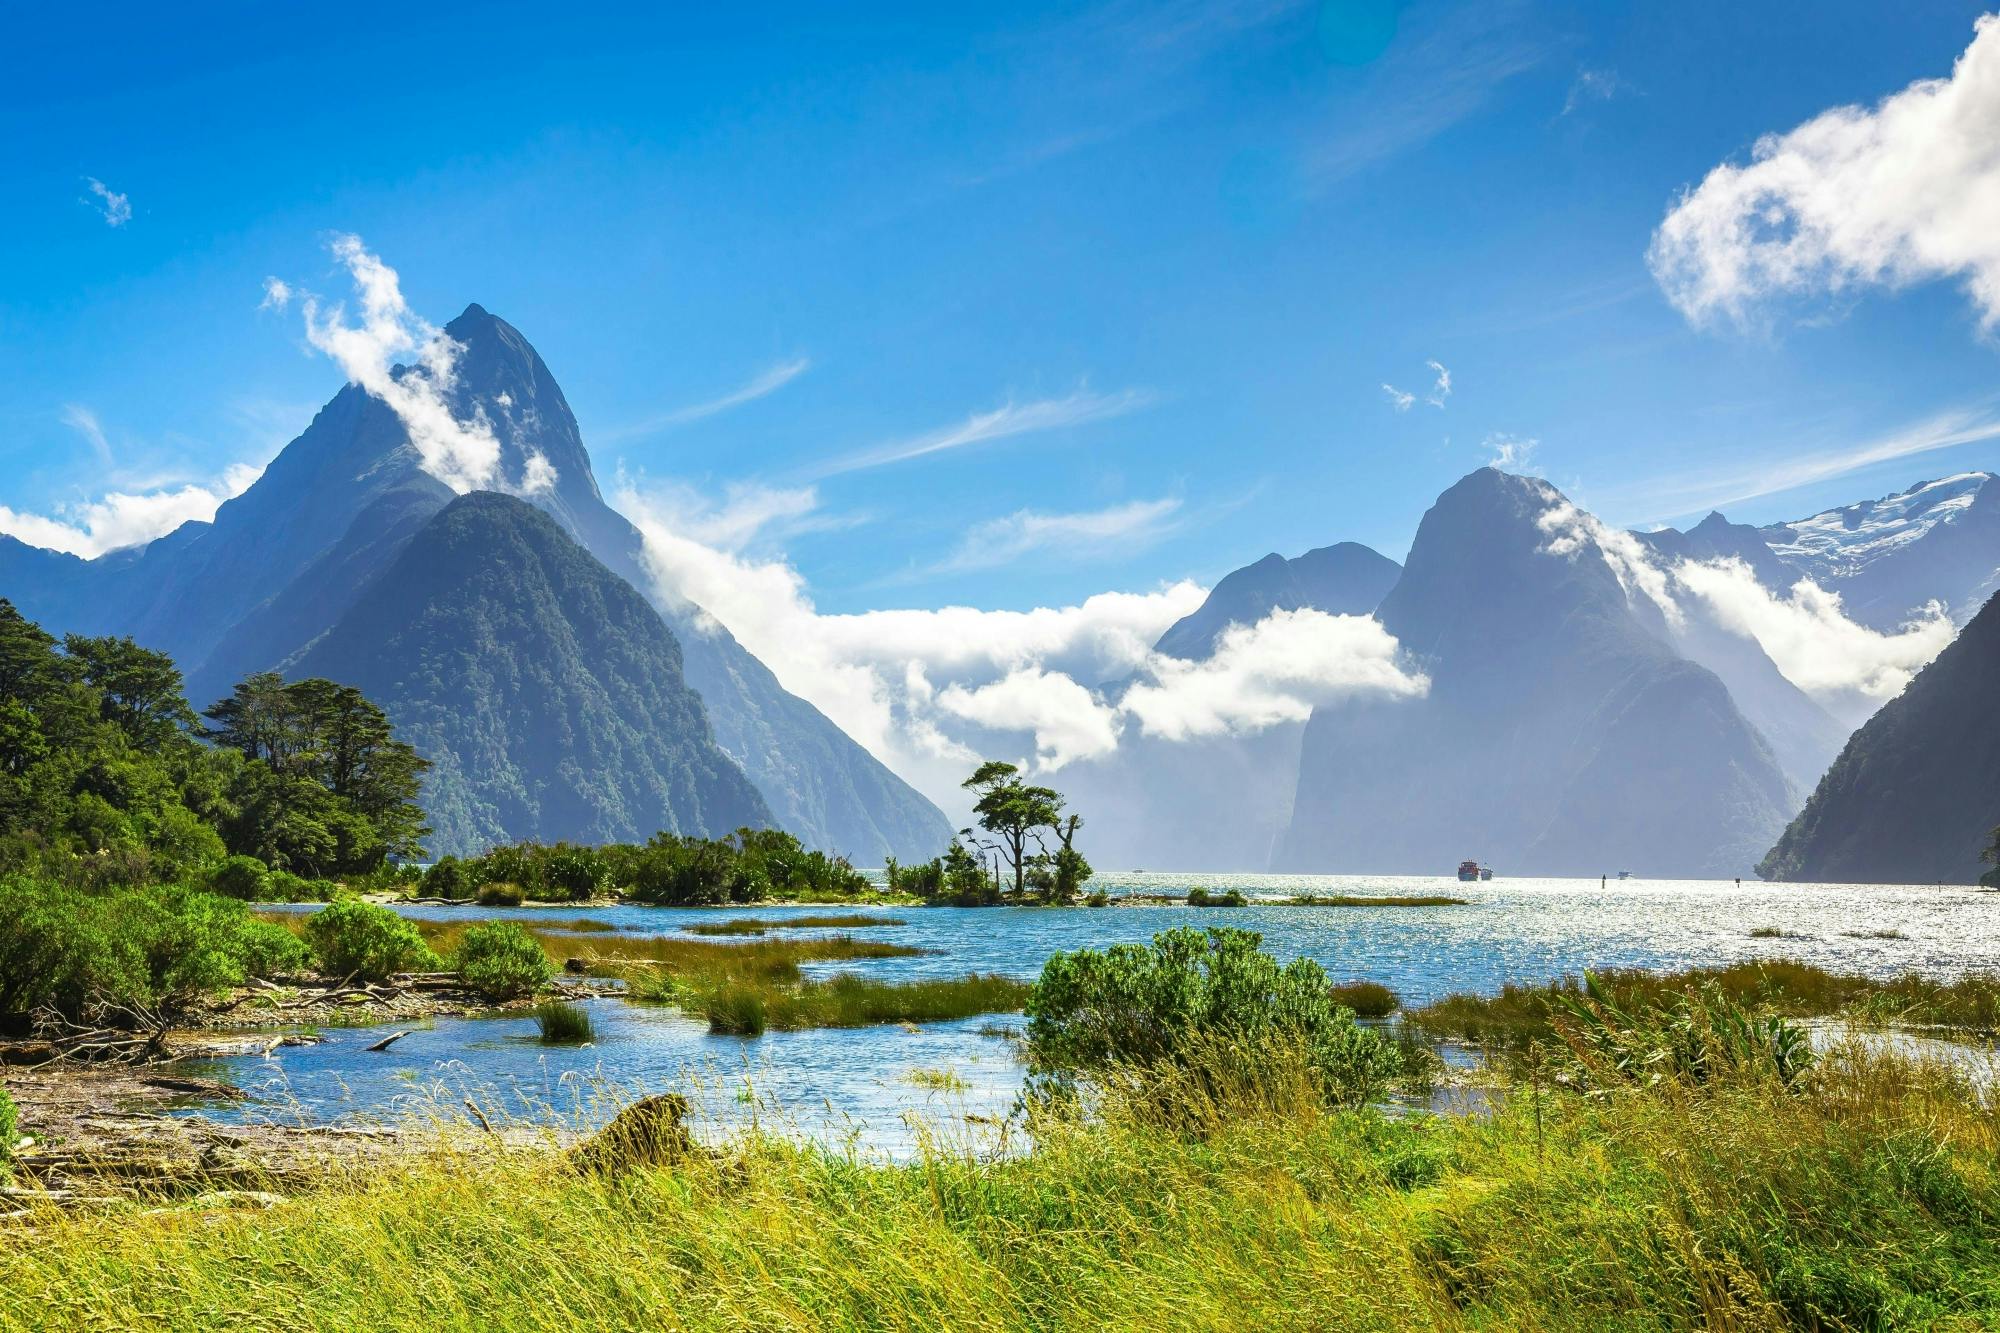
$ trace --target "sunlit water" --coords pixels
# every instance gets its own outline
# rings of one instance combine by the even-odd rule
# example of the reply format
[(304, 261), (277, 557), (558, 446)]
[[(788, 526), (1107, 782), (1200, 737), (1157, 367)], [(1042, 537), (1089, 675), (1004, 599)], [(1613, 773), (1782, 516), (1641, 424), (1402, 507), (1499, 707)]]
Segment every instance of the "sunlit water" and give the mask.
[[(850, 969), (887, 979), (997, 972), (1032, 980), (1050, 952), (1143, 940), (1174, 925), (1231, 925), (1256, 930), (1279, 958), (1314, 957), (1336, 978), (1383, 981), (1413, 1005), (1453, 991), (1494, 991), (1505, 981), (1538, 982), (1588, 967), (1680, 968), (1778, 956), (1882, 977), (1912, 970), (1941, 978), (2000, 969), (2000, 894), (1967, 888), (1647, 881), (1503, 880), (1468, 885), (1447, 878), (1133, 873), (1102, 875), (1093, 883), (1118, 897), (1235, 888), (1254, 899), (1306, 894), (1452, 894), (1466, 903), (1439, 907), (1201, 907), (1149, 902), (1094, 910), (867, 908), (853, 910), (906, 923), (857, 932), (933, 951), (916, 957), (807, 965), (815, 975)], [(838, 1143), (907, 1151), (921, 1125), (986, 1141), (1013, 1104), (1022, 1076), (1008, 1015), (934, 1025), (720, 1037), (674, 1010), (607, 999), (590, 1002), (596, 1040), (586, 1048), (543, 1047), (531, 1019), (442, 1019), (418, 1027), (384, 1053), (364, 1049), (392, 1028), (327, 1029), (323, 1044), (204, 1063), (203, 1072), (238, 1083), (255, 1101), (203, 1110), (206, 1115), (385, 1121), (413, 1113), (460, 1114), (468, 1097), (489, 1114), (587, 1124), (633, 1096), (669, 1089), (690, 1092), (710, 1128), (758, 1122)], [(626, 907), (550, 909), (552, 919), (583, 914), (637, 933), (675, 933), (701, 921), (828, 912), (825, 906), (675, 910)], [(409, 915), (463, 920), (537, 910), (422, 906)]]

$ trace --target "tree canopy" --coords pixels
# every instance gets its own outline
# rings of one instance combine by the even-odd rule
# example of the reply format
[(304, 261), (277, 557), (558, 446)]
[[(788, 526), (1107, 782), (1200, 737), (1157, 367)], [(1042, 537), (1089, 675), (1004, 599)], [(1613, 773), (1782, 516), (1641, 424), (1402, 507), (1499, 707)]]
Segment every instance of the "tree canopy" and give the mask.
[(207, 712), (215, 728), (206, 730), (184, 697), (181, 673), (170, 657), (122, 638), (70, 635), (59, 642), (0, 598), (0, 867), (38, 868), (69, 884), (136, 883), (184, 878), (211, 870), (232, 854), (252, 854), (272, 867), (321, 876), (367, 873), (391, 857), (420, 856), (426, 827), (416, 800), (426, 763), (393, 735), (385, 715), (357, 691), (324, 679), (287, 683), (272, 673), (252, 677)]

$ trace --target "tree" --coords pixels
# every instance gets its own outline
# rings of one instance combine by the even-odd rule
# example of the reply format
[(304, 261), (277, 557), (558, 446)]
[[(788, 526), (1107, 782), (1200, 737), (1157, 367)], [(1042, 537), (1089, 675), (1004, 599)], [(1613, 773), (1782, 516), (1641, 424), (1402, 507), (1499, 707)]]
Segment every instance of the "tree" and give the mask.
[(169, 655), (138, 646), (130, 637), (89, 637), (71, 634), (64, 637), (64, 651), (87, 685), (101, 694), (101, 716), (121, 729), (135, 747), (156, 754), (198, 726), (198, 720), (183, 696), (182, 675)]
[(1083, 885), (1094, 873), (1089, 863), (1074, 847), (1074, 839), (1083, 822), (1079, 815), (1071, 814), (1051, 822), (1051, 828), (1059, 844), (1053, 852), (1038, 838), (1038, 845), (1042, 846), (1047, 872), (1049, 901), (1060, 906), (1075, 903)]
[(1064, 798), (1051, 788), (1023, 784), (1017, 766), (1000, 761), (986, 761), (961, 786), (979, 794), (974, 809), (978, 824), (996, 839), (993, 845), (1012, 871), (1017, 899), (1024, 893), (1029, 857), (1028, 844), (1037, 838), (1037, 830), (1057, 825)]

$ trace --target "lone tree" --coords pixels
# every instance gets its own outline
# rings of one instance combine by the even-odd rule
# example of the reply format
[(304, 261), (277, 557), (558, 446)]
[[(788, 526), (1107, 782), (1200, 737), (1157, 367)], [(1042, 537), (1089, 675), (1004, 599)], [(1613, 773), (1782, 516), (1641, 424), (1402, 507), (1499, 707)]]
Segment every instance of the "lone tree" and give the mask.
[(1036, 830), (1056, 824), (1064, 800), (1054, 789), (1023, 784), (1017, 766), (1001, 761), (986, 761), (961, 786), (979, 794), (973, 810), (980, 826), (995, 838), (997, 850), (1012, 872), (1016, 897), (1023, 894), (1031, 843), (1036, 841)]
[[(1024, 784), (1016, 766), (1002, 761), (986, 761), (961, 785), (979, 794), (974, 809), (978, 823), (994, 840), (978, 844), (995, 850), (1012, 872), (1016, 899), (1024, 897), (1030, 878), (1046, 901), (1061, 903), (1073, 901), (1081, 884), (1091, 876), (1091, 867), (1072, 844), (1083, 821), (1079, 815), (1063, 815), (1064, 797), (1052, 788)], [(1054, 838), (1054, 849), (1044, 835), (1045, 829)]]

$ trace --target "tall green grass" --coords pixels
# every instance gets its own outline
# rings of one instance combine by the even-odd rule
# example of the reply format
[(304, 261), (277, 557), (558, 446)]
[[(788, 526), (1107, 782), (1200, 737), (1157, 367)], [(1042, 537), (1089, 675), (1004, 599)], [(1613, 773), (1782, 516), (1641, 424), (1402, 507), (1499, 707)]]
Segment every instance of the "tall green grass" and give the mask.
[(1027, 998), (1028, 984), (995, 974), (972, 974), (959, 978), (887, 982), (844, 973), (824, 980), (805, 982), (795, 987), (777, 987), (749, 979), (731, 979), (687, 995), (682, 1002), (688, 1013), (707, 1018), (714, 1033), (753, 1036), (768, 1029), (845, 1028), (894, 1023), (925, 1023), (951, 1021), (981, 1014), (1020, 1010)]
[(790, 1329), (1773, 1329), (1988, 1328), (2000, 1321), (2000, 1166), (1994, 1114), (1952, 1072), (1855, 1044), (1827, 1054), (1796, 1087), (1758, 1079), (1631, 1086), (1590, 1097), (1526, 1083), (1478, 1117), (1399, 1116), (1323, 1109), (1303, 1071), (1268, 1070), (1247, 1100), (1213, 1077), (1189, 1081), (1209, 1101), (1204, 1125), (1158, 1121), (1153, 1093), (1129, 1103), (1113, 1079), (1094, 1117), (1035, 1122), (1030, 1152), (991, 1157), (941, 1135), (902, 1165), (755, 1135), (662, 1167), (584, 1174), (554, 1149), (496, 1151), (487, 1135), (449, 1138), (380, 1172), (331, 1175), (323, 1188), (260, 1211), (182, 1204), (157, 1212), (36, 1214), (18, 1244), (0, 1244), (0, 1326), (11, 1328), (514, 1330), (563, 1328)]
[(895, 927), (907, 924), (903, 919), (859, 914), (809, 915), (777, 915), (761, 918), (736, 918), (718, 922), (695, 923), (684, 927), (687, 933), (702, 937), (761, 936), (770, 932), (792, 929), (827, 928), (843, 929), (855, 928)]

